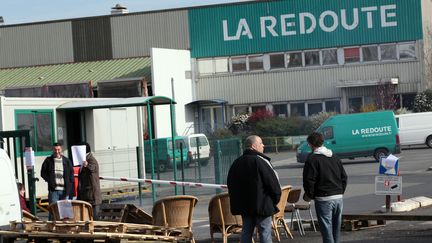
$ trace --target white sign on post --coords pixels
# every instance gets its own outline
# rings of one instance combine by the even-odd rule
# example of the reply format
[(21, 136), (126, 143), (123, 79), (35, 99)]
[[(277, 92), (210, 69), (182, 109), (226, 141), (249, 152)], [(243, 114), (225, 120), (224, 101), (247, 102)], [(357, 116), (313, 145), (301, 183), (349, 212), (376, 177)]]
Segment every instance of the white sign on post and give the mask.
[(401, 195), (402, 193), (402, 176), (376, 176), (375, 179), (375, 194), (378, 195)]
[(33, 167), (35, 164), (35, 157), (34, 152), (31, 147), (27, 147), (26, 146), (24, 155), (25, 157), (25, 163), (27, 167)]
[(86, 160), (86, 146), (84, 145), (73, 145), (75, 146), (71, 146), (72, 153), (72, 157), (74, 166), (81, 166), (82, 162)]

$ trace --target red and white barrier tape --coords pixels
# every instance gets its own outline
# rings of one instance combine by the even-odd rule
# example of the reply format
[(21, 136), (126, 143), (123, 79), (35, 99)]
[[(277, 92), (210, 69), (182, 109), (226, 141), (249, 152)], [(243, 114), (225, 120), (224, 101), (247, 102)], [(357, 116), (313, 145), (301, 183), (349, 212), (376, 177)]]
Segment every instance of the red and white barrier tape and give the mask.
[(102, 180), (118, 181), (137, 182), (145, 183), (150, 184), (155, 184), (172, 185), (172, 186), (176, 185), (180, 186), (197, 187), (201, 187), (221, 189), (227, 189), (226, 185), (215, 184), (201, 183), (190, 182), (172, 181), (163, 180), (147, 179), (131, 178), (127, 178), (119, 177), (121, 178), (113, 177), (100, 176), (99, 178)]

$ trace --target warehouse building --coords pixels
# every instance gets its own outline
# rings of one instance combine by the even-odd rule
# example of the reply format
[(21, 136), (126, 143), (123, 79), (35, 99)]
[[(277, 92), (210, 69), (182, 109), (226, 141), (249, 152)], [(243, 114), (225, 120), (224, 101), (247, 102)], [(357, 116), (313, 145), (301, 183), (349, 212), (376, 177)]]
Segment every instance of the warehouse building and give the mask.
[[(99, 84), (91, 83), (92, 96), (109, 97), (108, 90), (118, 88), (123, 96), (131, 96), (141, 92), (125, 92), (133, 80), (144, 75), (149, 94), (161, 95), (162, 90), (156, 91), (158, 83), (151, 70), (168, 71), (174, 66), (152, 60), (152, 48), (183, 50), (189, 52), (189, 59), (181, 64), (185, 72), (173, 79), (168, 76), (163, 76), (165, 88), (171, 83), (172, 87), (167, 96), (173, 97), (181, 94), (173, 84), (190, 86), (191, 90), (179, 105), (187, 114), (177, 121), (184, 130), (177, 133), (187, 132), (190, 123), (196, 124), (191, 130), (207, 132), (224, 126), (231, 116), (245, 112), (251, 112), (265, 108), (282, 117), (297, 116), (307, 117), (322, 111), (357, 112), (363, 107), (373, 104), (379, 107), (411, 108), (415, 95), (431, 87), (431, 47), (432, 5), (431, 0), (376, 0), (353, 1), (331, 0), (325, 2), (313, 0), (276, 0), (272, 1), (253, 1), (211, 6), (112, 15), (15, 25), (0, 26), (0, 89), (12, 96), (27, 94), (29, 89), (50, 85), (43, 80), (48, 80), (52, 72), (43, 72), (45, 68), (60, 65), (82, 65), (86, 63), (127, 60), (150, 60), (151, 66), (144, 64), (147, 71), (121, 72), (128, 66), (118, 64), (119, 73), (101, 79)], [(88, 77), (74, 75), (74, 71), (69, 71), (67, 80), (58, 78), (60, 84), (88, 83), (96, 70), (88, 67)], [(88, 93), (89, 87), (81, 85), (81, 90)], [(105, 88), (102, 81), (107, 81)]]

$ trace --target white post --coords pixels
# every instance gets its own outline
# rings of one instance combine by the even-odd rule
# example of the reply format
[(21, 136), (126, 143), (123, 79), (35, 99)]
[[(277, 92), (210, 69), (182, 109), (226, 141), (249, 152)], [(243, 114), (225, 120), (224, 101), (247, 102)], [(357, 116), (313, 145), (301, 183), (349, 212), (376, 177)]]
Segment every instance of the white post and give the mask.
[(143, 113), (142, 111), (143, 107), (139, 106), (136, 107), (137, 111), (137, 115), (138, 137), (139, 146), (141, 149), (141, 154), (142, 162), (141, 160), (142, 165), (142, 169), (141, 173), (142, 173), (144, 179), (146, 178), (145, 169), (145, 160), (144, 145), (143, 126)]

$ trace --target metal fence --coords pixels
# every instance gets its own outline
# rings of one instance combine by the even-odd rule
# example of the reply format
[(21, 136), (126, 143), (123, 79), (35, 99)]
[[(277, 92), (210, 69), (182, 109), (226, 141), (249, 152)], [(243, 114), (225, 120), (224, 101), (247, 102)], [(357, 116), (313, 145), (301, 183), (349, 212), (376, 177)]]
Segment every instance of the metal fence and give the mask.
[[(172, 166), (168, 167), (166, 171), (162, 172), (157, 170), (157, 164), (153, 169), (155, 172), (152, 178), (152, 173), (148, 172), (151, 168), (146, 170), (146, 178), (162, 180), (175, 180), (176, 177), (178, 181), (196, 182), (212, 184), (226, 184), (226, 179), (230, 166), (235, 159), (241, 155), (242, 151), (240, 138), (228, 138), (230, 139), (225, 139), (210, 141), (211, 158), (206, 166), (199, 163), (197, 158), (190, 158), (186, 162), (182, 156), (179, 156), (180, 161), (176, 161), (177, 169)], [(172, 187), (164, 185), (152, 185), (152, 191), (155, 199), (162, 197), (178, 194), (199, 195), (206, 195), (218, 193), (218, 190), (208, 188), (178, 187)]]

